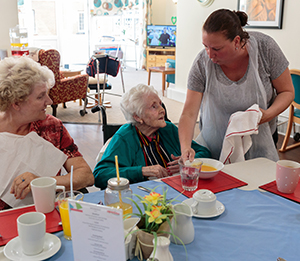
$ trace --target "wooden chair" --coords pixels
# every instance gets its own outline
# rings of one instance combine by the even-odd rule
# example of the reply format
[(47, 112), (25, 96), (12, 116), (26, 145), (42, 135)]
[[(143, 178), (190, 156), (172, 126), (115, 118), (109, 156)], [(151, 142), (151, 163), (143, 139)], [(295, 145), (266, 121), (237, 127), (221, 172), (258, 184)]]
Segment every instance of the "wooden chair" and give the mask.
[(88, 81), (88, 74), (73, 76), (75, 77), (64, 78), (63, 74), (59, 71), (60, 65), (60, 55), (58, 51), (53, 49), (48, 50), (39, 50), (39, 63), (46, 66), (54, 73), (55, 79), (55, 85), (50, 89), (49, 93), (49, 97), (52, 99), (53, 103), (51, 106), (53, 111), (52, 112), (53, 116), (56, 116), (56, 110), (59, 103), (64, 103), (69, 101), (73, 101), (78, 99), (82, 99), (86, 97), (86, 93)]
[[(289, 117), (288, 124), (284, 140), (282, 146), (279, 150), (279, 152), (284, 152), (288, 150), (292, 149), (298, 146), (300, 146), (300, 142), (295, 143), (291, 145), (287, 146), (291, 133), (292, 128), (295, 123), (300, 124), (300, 70), (295, 69), (291, 69), (290, 71), (295, 91), (295, 98), (293, 102), (291, 104), (289, 108)], [(300, 137), (300, 133), (295, 133), (294, 135), (294, 139), (295, 141), (299, 141)]]

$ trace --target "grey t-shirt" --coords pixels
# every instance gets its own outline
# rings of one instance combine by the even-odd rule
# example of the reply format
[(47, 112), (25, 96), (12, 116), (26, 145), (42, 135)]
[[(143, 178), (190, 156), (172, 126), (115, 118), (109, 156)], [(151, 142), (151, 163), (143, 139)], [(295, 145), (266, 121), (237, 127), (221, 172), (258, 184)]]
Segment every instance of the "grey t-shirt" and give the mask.
[[(264, 86), (266, 90), (267, 96), (267, 107), (269, 107), (273, 102), (276, 95), (273, 87), (271, 81), (279, 77), (284, 71), (288, 67), (289, 63), (277, 43), (269, 36), (259, 32), (249, 32), (250, 38), (255, 38), (258, 44), (258, 69), (259, 75)], [(189, 73), (188, 82), (188, 89), (200, 92), (205, 92), (206, 80), (206, 66), (205, 61), (209, 60), (212, 63), (209, 59), (205, 50), (202, 50), (197, 56), (194, 61), (191, 69)], [(217, 80), (226, 85), (230, 85), (233, 83), (223, 72), (220, 66), (216, 64), (212, 64), (217, 72)], [(248, 69), (245, 74), (239, 81), (235, 82), (237, 84), (242, 83), (246, 80)]]

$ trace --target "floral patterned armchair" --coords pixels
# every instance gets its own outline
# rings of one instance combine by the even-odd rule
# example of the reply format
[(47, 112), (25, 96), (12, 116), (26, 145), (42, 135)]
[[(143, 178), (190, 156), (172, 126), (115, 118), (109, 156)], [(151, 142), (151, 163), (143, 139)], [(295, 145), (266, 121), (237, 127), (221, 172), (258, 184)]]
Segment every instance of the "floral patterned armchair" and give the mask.
[(55, 78), (55, 84), (50, 90), (49, 95), (53, 102), (51, 106), (53, 110), (52, 112), (53, 116), (56, 116), (56, 110), (59, 103), (64, 103), (66, 102), (84, 98), (86, 97), (86, 93), (88, 81), (88, 74), (73, 76), (75, 77), (64, 78), (59, 69), (60, 67), (60, 55), (58, 51), (53, 49), (45, 50), (41, 49), (39, 52), (39, 63), (46, 66), (53, 71)]

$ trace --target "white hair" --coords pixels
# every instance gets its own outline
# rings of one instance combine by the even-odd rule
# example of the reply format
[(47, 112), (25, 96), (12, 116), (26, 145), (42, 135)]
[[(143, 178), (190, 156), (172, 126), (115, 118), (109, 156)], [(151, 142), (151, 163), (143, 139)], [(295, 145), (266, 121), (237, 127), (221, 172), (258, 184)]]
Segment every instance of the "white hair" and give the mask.
[(139, 117), (141, 117), (143, 113), (144, 109), (144, 97), (145, 97), (153, 93), (157, 95), (158, 95), (158, 93), (154, 88), (153, 86), (149, 86), (144, 84), (138, 84), (138, 85), (132, 88), (127, 92), (123, 95), (121, 103), (120, 102), (121, 109), (124, 115), (127, 122), (132, 123), (134, 126), (137, 122), (134, 118), (135, 115)]

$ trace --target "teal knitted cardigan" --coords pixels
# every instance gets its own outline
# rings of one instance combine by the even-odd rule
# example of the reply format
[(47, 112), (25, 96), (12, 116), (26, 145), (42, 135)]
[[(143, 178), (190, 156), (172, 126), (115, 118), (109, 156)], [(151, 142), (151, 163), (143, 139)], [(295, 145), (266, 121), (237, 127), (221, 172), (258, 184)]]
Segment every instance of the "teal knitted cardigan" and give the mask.
[[(118, 155), (119, 170), (120, 176), (128, 179), (131, 184), (147, 180), (147, 177), (142, 176), (142, 167), (146, 166), (144, 156), (135, 127), (131, 124), (124, 124), (113, 136), (101, 159), (96, 166), (93, 172), (95, 179), (95, 186), (105, 190), (107, 185), (107, 181), (111, 178), (116, 176), (115, 159), (115, 155)], [(172, 123), (166, 121), (167, 125), (163, 128), (159, 128), (158, 132), (163, 143), (169, 155), (180, 156), (181, 152), (178, 133), (178, 128)], [(206, 148), (193, 141), (192, 146), (196, 153), (195, 158), (210, 158), (212, 153)]]

